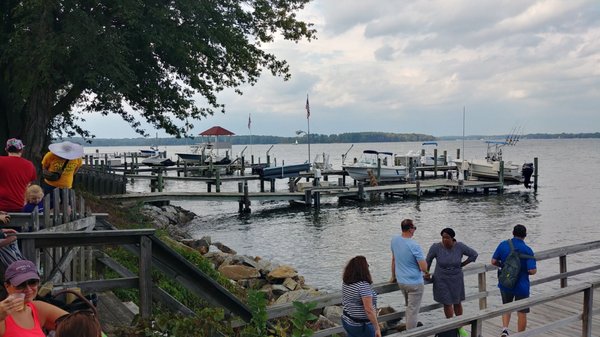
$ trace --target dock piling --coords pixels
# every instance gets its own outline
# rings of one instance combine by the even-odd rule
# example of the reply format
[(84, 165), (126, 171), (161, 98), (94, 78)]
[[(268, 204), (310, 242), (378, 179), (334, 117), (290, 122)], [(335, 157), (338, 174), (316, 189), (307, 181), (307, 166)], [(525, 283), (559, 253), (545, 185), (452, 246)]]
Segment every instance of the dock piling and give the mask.
[(534, 175), (533, 173), (534, 181), (534, 191), (537, 191), (538, 185), (538, 157), (534, 157)]

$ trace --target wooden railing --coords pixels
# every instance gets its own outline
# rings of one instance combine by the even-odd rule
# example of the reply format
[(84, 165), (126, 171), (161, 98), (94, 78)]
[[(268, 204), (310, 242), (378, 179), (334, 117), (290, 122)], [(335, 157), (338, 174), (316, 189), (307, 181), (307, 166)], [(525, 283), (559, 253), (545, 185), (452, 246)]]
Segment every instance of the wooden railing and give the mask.
[[(536, 261), (540, 261), (558, 258), (559, 273), (549, 276), (532, 280), (531, 285), (535, 286), (554, 281), (559, 280), (561, 287), (566, 287), (568, 278), (577, 275), (600, 269), (599, 263), (567, 272), (567, 256), (573, 254), (595, 250), (600, 248), (600, 240), (542, 251), (536, 253)], [(466, 302), (478, 300), (480, 310), (487, 310), (487, 298), (491, 295), (498, 295), (500, 290), (494, 285), (493, 289), (488, 289), (487, 283), (488, 271), (496, 272), (498, 268), (490, 264), (471, 264), (463, 269), (465, 277), (470, 277), (477, 275), (478, 292), (467, 295)], [(333, 305), (340, 305), (342, 297), (341, 292), (337, 292), (306, 299), (300, 302), (317, 302), (316, 308), (322, 308)], [(295, 310), (292, 303), (270, 306), (267, 310), (269, 319), (291, 315)], [(397, 291), (399, 290), (397, 283), (381, 283), (373, 286), (378, 295)], [(315, 332), (313, 336), (318, 337), (330, 336), (344, 331), (341, 325)], [(379, 316), (377, 321), (382, 322), (398, 320), (405, 316), (405, 311), (399, 311), (391, 314)], [(508, 311), (509, 305), (490, 311), (485, 311), (485, 315), (497, 316)], [(420, 307), (423, 313), (442, 308), (442, 304), (434, 303)], [(565, 294), (580, 291), (578, 287), (565, 290)], [(413, 336), (429, 336), (433, 330), (428, 330), (429, 334), (418, 334)], [(545, 299), (537, 299), (543, 303)], [(468, 315), (468, 319), (475, 319)], [(441, 329), (436, 332), (446, 331)], [(462, 326), (457, 323), (456, 327)], [(523, 308), (529, 306), (524, 304)], [(444, 323), (444, 327), (449, 323)], [(471, 324), (467, 322), (462, 324)]]

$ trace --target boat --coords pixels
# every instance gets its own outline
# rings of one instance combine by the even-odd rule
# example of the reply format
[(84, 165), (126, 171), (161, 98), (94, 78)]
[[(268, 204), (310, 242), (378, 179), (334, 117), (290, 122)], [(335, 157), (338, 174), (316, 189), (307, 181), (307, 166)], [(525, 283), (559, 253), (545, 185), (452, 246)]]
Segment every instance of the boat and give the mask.
[[(395, 165), (392, 161), (394, 154), (390, 152), (386, 152), (371, 150), (365, 150), (359, 160), (352, 164), (341, 166), (354, 180), (361, 181), (369, 180), (373, 177), (377, 177), (379, 169), (379, 182), (384, 181), (397, 181), (406, 180), (408, 171), (407, 166), (403, 165)], [(378, 162), (380, 163), (380, 167), (378, 167)]]
[[(499, 178), (500, 164), (503, 160), (502, 153), (502, 147), (515, 144), (505, 141), (486, 141), (487, 147), (487, 156), (483, 159), (475, 159), (468, 161), (457, 161), (456, 163), (459, 171), (467, 171), (470, 176), (476, 177), (482, 179), (489, 179), (496, 180)], [(533, 163), (516, 164), (511, 161), (504, 161), (503, 176), (504, 181), (508, 181), (524, 183), (525, 187), (529, 188), (531, 183), (531, 177), (533, 173)]]
[[(180, 160), (188, 164), (203, 165), (207, 164), (220, 165), (227, 165), (231, 164), (231, 160), (230, 156), (232, 149), (232, 145), (230, 139), (234, 133), (219, 126), (214, 126), (199, 134), (201, 137), (206, 137), (207, 141), (199, 144), (190, 145), (190, 152), (184, 153), (176, 153)], [(229, 136), (229, 141), (219, 141), (219, 136)], [(224, 153), (221, 152), (218, 150), (224, 150)]]
[(300, 172), (305, 172), (310, 170), (310, 163), (305, 163), (303, 164), (296, 164), (279, 166), (271, 167), (261, 167), (257, 168), (256, 172), (261, 178), (268, 179), (272, 179), (290, 177), (298, 177), (300, 174)]
[(409, 152), (403, 155), (397, 155), (394, 157), (394, 161), (395, 165), (400, 165), (408, 167), (412, 166), (411, 165), (415, 166), (419, 166), (421, 162), (421, 154), (417, 152), (410, 150)]
[(446, 163), (451, 163), (452, 161), (451, 157), (446, 158), (443, 154), (438, 153), (437, 158), (434, 158), (434, 150), (428, 151), (427, 146), (432, 146), (437, 147), (439, 143), (432, 141), (427, 142), (423, 142), (422, 144), (424, 151), (423, 150), (424, 155), (420, 156), (420, 162), (422, 166), (443, 166), (448, 164)]
[(333, 166), (332, 165), (329, 161), (329, 155), (325, 153), (323, 153), (315, 156), (313, 163), (313, 167), (314, 169), (318, 169), (322, 171), (326, 171), (333, 170)]
[(140, 149), (138, 155), (141, 157), (151, 157), (158, 156), (160, 152), (159, 151), (158, 147), (154, 146), (151, 146), (150, 149)]
[(163, 167), (172, 166), (176, 164), (177, 163), (173, 162), (170, 158), (165, 158), (158, 156), (152, 156), (154, 157), (149, 157), (142, 160), (141, 163), (144, 165), (154, 167)]

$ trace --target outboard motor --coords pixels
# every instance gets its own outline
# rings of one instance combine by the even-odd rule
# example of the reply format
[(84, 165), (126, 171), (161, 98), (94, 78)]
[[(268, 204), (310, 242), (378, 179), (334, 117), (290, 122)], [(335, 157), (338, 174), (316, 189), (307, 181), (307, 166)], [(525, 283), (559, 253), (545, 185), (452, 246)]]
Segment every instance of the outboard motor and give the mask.
[(534, 166), (533, 163), (524, 163), (522, 167), (522, 173), (524, 180), (524, 185), (527, 189), (531, 187), (531, 178), (533, 174), (534, 170)]

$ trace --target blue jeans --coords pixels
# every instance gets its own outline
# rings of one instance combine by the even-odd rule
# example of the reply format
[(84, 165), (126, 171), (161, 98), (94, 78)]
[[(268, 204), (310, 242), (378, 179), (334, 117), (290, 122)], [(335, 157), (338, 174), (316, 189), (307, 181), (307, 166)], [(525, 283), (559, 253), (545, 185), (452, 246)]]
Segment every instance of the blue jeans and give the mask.
[(375, 330), (372, 324), (373, 323), (367, 322), (369, 323), (364, 323), (360, 326), (354, 326), (347, 324), (342, 318), (342, 323), (343, 327), (346, 332), (348, 337), (374, 337), (375, 335)]

